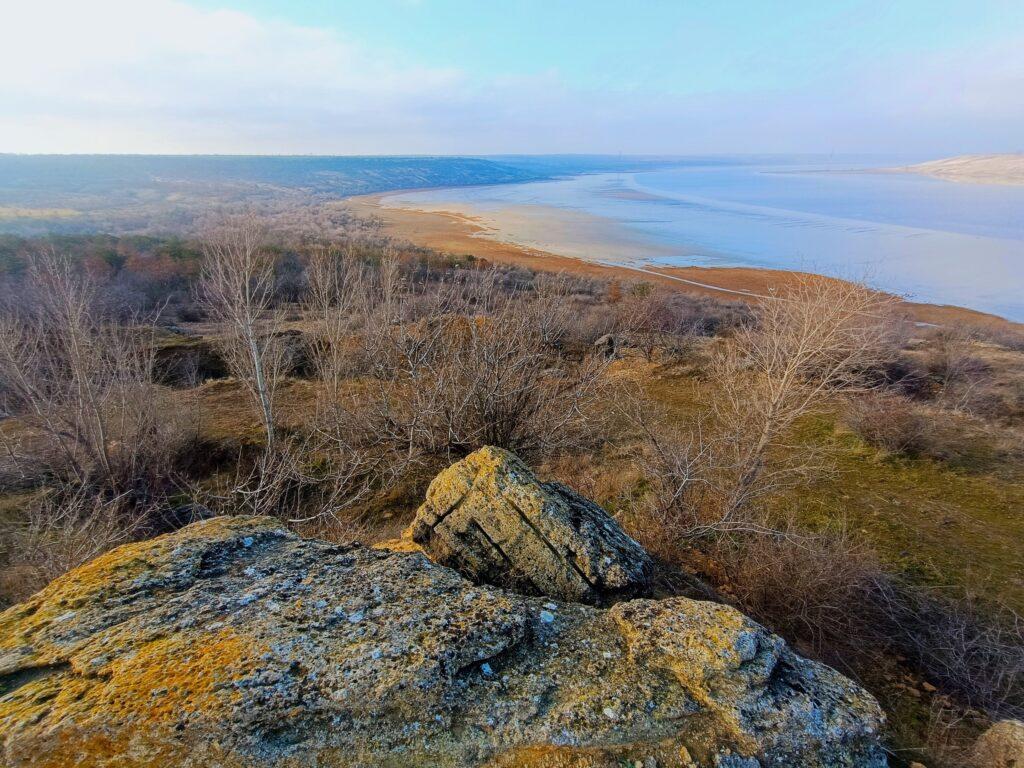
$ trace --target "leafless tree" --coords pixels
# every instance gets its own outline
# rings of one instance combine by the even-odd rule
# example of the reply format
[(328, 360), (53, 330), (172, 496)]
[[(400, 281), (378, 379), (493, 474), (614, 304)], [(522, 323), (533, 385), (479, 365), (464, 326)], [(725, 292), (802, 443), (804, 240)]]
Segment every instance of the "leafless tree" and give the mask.
[(724, 448), (735, 477), (723, 511), (725, 520), (748, 507), (751, 502), (802, 469), (789, 461), (770, 466), (769, 455), (776, 449), (792, 451), (793, 446), (784, 442), (798, 420), (816, 412), (832, 393), (869, 387), (865, 374), (896, 355), (899, 325), (894, 314), (896, 299), (856, 283), (808, 276), (759, 306), (756, 322), (740, 327), (728, 348), (715, 362), (714, 380), (723, 396), (715, 399), (714, 418), (725, 437)]
[(266, 232), (261, 222), (253, 216), (242, 216), (228, 219), (207, 235), (203, 246), (204, 261), (200, 284), (200, 298), (211, 317), (225, 326), (218, 340), (231, 372), (245, 387), (259, 413), (269, 449), (275, 439), (275, 395), (284, 372), (286, 349), (278, 335), (279, 317), (273, 306), (274, 280), (274, 260), (266, 245)]
[(366, 320), (367, 274), (349, 247), (345, 249), (321, 248), (314, 250), (310, 256), (306, 271), (308, 285), (305, 304), (307, 315), (314, 325), (309, 335), (311, 356), (319, 378), (325, 385), (327, 398), (334, 402), (340, 396), (342, 384), (352, 373), (354, 354), (357, 350), (355, 334), (360, 325)]
[(30, 264), (25, 301), (0, 312), (0, 390), (7, 399), (3, 409), (17, 418), (0, 431), (8, 456), (24, 474), (34, 471), (30, 464), (40, 465), (55, 478), (104, 485), (117, 491), (138, 489), (139, 483), (167, 472), (169, 462), (185, 434), (182, 419), (164, 405), (167, 397), (152, 381), (154, 349), (152, 324), (142, 322), (117, 323), (99, 310), (100, 286), (88, 273), (75, 269), (67, 259), (49, 252), (36, 258)]
[(789, 440), (796, 422), (819, 411), (833, 393), (869, 387), (868, 373), (895, 353), (899, 324), (894, 322), (895, 299), (857, 284), (820, 278), (805, 278), (758, 306), (753, 321), (740, 327), (715, 358), (707, 384), (716, 391), (709, 406), (699, 414), (696, 424), (681, 435), (648, 416), (638, 418), (647, 439), (642, 462), (657, 479), (652, 503), (661, 516), (672, 514), (689, 524), (686, 536), (717, 532), (770, 530), (754, 509), (754, 501), (822, 467), (808, 447)]

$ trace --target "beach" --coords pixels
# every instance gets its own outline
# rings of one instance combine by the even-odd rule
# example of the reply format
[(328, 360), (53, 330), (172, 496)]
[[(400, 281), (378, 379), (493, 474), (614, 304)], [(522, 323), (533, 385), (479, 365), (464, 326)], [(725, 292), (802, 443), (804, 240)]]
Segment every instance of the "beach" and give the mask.
[[(383, 233), (398, 240), (446, 253), (467, 254), (495, 263), (519, 265), (532, 269), (585, 275), (605, 279), (642, 280), (689, 292), (728, 300), (757, 301), (774, 291), (784, 290), (809, 273), (753, 267), (658, 266), (626, 259), (610, 262), (607, 250), (591, 248), (592, 257), (553, 252), (521, 242), (513, 242), (504, 235), (504, 225), (511, 229), (522, 217), (522, 211), (489, 211), (486, 216), (431, 205), (418, 208), (391, 205), (387, 200), (400, 192), (349, 197), (346, 202), (355, 215), (377, 218), (381, 222)], [(957, 306), (904, 301), (904, 305), (912, 319), (922, 323), (945, 324), (963, 323), (994, 326), (1018, 326), (996, 315)], [(585, 224), (586, 232), (599, 232), (599, 224), (573, 213), (554, 209), (537, 216), (531, 224), (539, 241), (562, 232), (574, 224)], [(550, 228), (549, 232), (537, 231), (545, 221)]]

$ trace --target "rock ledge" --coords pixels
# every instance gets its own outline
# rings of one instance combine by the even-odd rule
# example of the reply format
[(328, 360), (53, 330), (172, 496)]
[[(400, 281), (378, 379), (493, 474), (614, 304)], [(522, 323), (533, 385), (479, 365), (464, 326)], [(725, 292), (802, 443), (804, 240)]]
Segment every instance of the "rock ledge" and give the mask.
[(5, 766), (201, 767), (480, 766), (644, 766), (877, 768), (886, 764), (876, 739), (882, 715), (872, 697), (833, 670), (795, 656), (781, 640), (729, 607), (684, 599), (626, 601), (609, 610), (520, 596), (473, 584), (420, 555), (338, 546), (297, 537), (266, 518), (214, 518), (149, 541), (123, 546), (56, 580), (33, 598), (0, 614), (0, 762)]

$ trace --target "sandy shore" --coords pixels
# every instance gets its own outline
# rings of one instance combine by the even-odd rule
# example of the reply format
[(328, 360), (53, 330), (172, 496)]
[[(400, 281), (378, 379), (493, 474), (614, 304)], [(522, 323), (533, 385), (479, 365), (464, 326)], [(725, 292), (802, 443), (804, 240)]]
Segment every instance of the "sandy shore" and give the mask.
[[(545, 222), (559, 228), (556, 239), (566, 239), (565, 228), (580, 226), (588, 229), (580, 242), (590, 256), (556, 254), (531, 245), (529, 239), (546, 240), (540, 231), (529, 233), (537, 237), (521, 237), (519, 242), (506, 241), (496, 225), (496, 217), (491, 215), (477, 216), (439, 208), (408, 208), (382, 204), (383, 199), (399, 193), (391, 192), (348, 198), (347, 204), (357, 215), (377, 217), (382, 223), (384, 234), (446, 253), (467, 254), (493, 262), (515, 264), (534, 269), (581, 274), (610, 279), (651, 281), (690, 292), (726, 299), (757, 301), (770, 292), (792, 284), (802, 273), (749, 267), (654, 267), (627, 259), (609, 264), (599, 249), (595, 250), (592, 239), (603, 225), (597, 217), (571, 213), (549, 218), (532, 215), (533, 227)], [(989, 325), (1008, 325), (1008, 321), (989, 314), (955, 306), (905, 302), (907, 309), (917, 321), (938, 324), (964, 322)], [(519, 215), (523, 212), (502, 211), (502, 215)]]
[(1024, 154), (997, 154), (993, 155), (966, 155), (891, 169), (892, 172), (915, 173), (951, 181), (964, 183), (1010, 185), (1024, 185)]

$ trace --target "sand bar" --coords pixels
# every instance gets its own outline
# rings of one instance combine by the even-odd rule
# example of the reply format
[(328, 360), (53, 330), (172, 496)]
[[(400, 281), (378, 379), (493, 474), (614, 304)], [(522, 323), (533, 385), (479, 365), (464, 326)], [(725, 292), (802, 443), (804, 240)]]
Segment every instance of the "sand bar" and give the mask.
[(1024, 185), (1024, 154), (993, 154), (991, 155), (966, 155), (895, 168), (889, 171), (919, 174), (961, 183), (1008, 185)]

